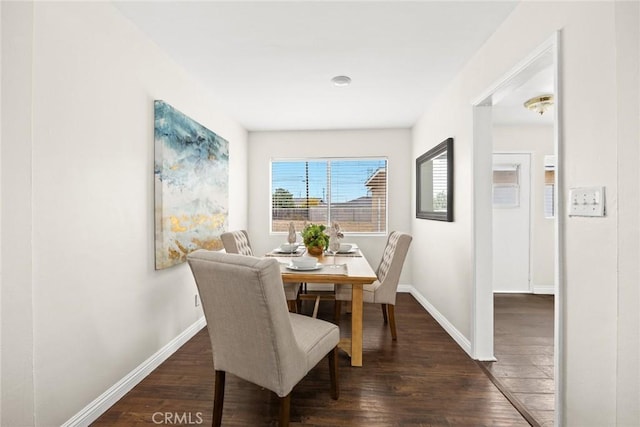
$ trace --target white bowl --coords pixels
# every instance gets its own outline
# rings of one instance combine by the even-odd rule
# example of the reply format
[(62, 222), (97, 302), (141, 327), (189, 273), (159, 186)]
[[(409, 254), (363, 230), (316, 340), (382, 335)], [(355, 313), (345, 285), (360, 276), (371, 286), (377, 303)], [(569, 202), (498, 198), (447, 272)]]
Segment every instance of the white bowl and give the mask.
[(317, 259), (313, 257), (303, 256), (299, 257), (291, 258), (291, 262), (293, 266), (297, 267), (308, 268), (315, 267), (317, 263)]
[(295, 244), (283, 243), (285, 244), (281, 244), (280, 249), (283, 252), (292, 252), (296, 251), (299, 245), (300, 244), (294, 243)]
[(349, 244), (340, 244), (340, 247), (339, 252), (348, 252), (352, 249), (353, 245)]

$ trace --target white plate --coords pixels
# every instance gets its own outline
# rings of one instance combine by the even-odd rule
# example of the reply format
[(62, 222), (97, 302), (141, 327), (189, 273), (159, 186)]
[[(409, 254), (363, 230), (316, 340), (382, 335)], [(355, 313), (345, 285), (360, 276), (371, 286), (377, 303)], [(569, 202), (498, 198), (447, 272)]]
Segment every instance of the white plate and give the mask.
[(356, 251), (356, 249), (352, 249), (354, 248), (351, 249), (347, 251), (338, 251), (335, 253), (340, 254), (348, 254), (355, 253)]
[(291, 254), (298, 252), (298, 249), (291, 251), (285, 251), (279, 248), (274, 249), (275, 254), (276, 253)]
[(320, 269), (324, 266), (323, 265), (319, 263), (314, 266), (309, 267), (297, 266), (296, 266), (292, 264), (287, 265), (286, 268), (289, 269), (299, 271), (311, 271)]

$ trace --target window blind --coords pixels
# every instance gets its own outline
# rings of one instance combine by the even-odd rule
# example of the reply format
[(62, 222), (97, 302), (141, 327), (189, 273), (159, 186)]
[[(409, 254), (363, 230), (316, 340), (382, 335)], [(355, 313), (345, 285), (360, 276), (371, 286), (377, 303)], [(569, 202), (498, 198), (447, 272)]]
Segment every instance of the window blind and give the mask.
[(494, 165), (493, 170), (493, 206), (500, 208), (514, 208), (520, 205), (519, 165)]
[(271, 164), (271, 191), (272, 195), (271, 232), (287, 232), (289, 222), (293, 221), (297, 230), (301, 230), (305, 222), (310, 222), (328, 225), (333, 222), (338, 222), (343, 232), (364, 233), (386, 233), (387, 211), (387, 159), (349, 159), (323, 159), (273, 160)]

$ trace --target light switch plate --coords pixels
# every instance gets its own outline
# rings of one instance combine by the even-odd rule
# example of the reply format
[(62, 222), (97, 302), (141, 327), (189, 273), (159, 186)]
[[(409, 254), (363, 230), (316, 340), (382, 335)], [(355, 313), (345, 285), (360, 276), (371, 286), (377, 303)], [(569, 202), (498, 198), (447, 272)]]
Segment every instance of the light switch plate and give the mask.
[(570, 188), (569, 209), (569, 216), (601, 217), (605, 216), (605, 187), (584, 187), (580, 188)]

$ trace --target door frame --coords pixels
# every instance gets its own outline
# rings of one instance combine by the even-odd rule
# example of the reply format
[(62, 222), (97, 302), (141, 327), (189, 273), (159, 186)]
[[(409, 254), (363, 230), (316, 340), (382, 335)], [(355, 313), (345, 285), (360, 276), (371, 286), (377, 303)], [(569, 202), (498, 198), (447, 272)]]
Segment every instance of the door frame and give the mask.
[[(498, 151), (492, 152), (492, 166), (493, 164), (493, 155), (524, 155), (528, 156), (528, 182), (529, 186), (528, 191), (528, 222), (527, 226), (528, 250), (528, 260), (527, 273), (528, 289), (524, 293), (529, 293), (533, 293), (532, 271), (533, 259), (533, 252), (532, 248), (533, 232), (534, 223), (533, 218), (534, 211), (533, 210), (533, 192), (532, 165), (533, 153), (530, 151)], [(522, 293), (522, 291), (497, 291), (500, 292), (507, 292)], [(493, 218), (493, 205), (492, 207), (492, 220)], [(493, 233), (492, 235), (492, 243), (493, 241)], [(492, 229), (493, 227), (493, 221), (492, 223)]]
[(491, 190), (492, 151), (493, 145), (491, 112), (492, 106), (506, 94), (544, 67), (551, 65), (554, 75), (555, 108), (553, 109), (554, 119), (554, 148), (557, 161), (556, 165), (554, 201), (556, 205), (555, 233), (554, 330), (555, 426), (561, 426), (563, 418), (562, 407), (564, 392), (563, 374), (565, 370), (563, 363), (564, 357), (564, 308), (565, 294), (564, 271), (565, 257), (564, 246), (564, 160), (562, 140), (562, 84), (560, 72), (561, 42), (561, 31), (556, 31), (553, 35), (471, 102), (473, 115), (472, 172), (472, 266), (473, 296), (471, 319), (471, 349), (474, 359), (484, 361), (495, 361), (494, 350), (494, 324), (492, 254), (492, 213)]

